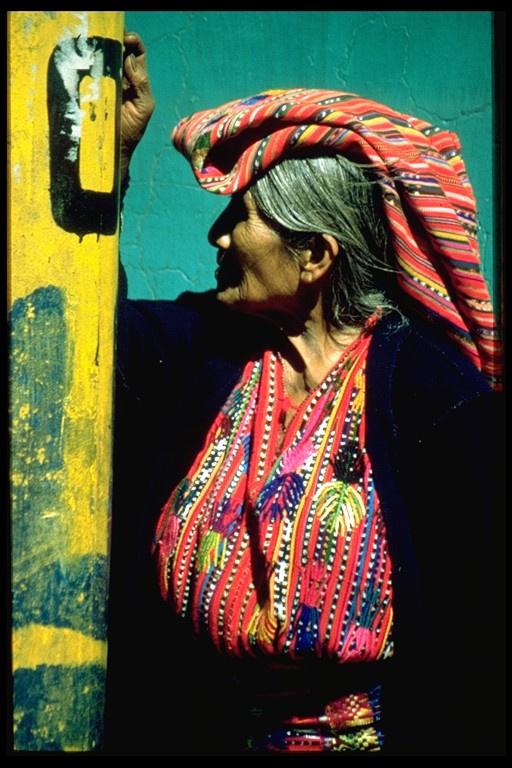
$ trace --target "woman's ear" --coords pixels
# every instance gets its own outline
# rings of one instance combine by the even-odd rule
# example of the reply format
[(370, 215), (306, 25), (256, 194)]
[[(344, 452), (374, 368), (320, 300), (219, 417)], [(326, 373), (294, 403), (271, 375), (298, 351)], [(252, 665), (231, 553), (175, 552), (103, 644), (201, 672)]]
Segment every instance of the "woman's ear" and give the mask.
[(304, 282), (311, 283), (316, 281), (323, 277), (330, 269), (339, 252), (340, 248), (339, 244), (334, 236), (327, 234), (318, 233), (313, 236), (309, 249), (303, 252), (302, 268), (301, 273)]

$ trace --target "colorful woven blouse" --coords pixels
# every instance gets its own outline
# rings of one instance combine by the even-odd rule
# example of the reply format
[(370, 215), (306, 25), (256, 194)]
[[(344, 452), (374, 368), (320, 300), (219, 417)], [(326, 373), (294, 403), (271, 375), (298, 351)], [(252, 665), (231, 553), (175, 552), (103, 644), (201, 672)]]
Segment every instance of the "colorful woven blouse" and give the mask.
[[(314, 392), (297, 408), (287, 428), (283, 428), (286, 404), (280, 355), (268, 350), (260, 361), (250, 362), (213, 424), (198, 457), (163, 509), (156, 535), (161, 592), (181, 616), (190, 618), (198, 635), (207, 635), (221, 653), (236, 657), (307, 659), (312, 657), (347, 662), (363, 662), (389, 658), (393, 654), (391, 566), (383, 518), (364, 441), (365, 365), (373, 319)], [(375, 691), (356, 691), (353, 695), (328, 704), (326, 711), (317, 714), (312, 733), (298, 720), (282, 732), (270, 734), (265, 748), (278, 751), (343, 749), (376, 750), (381, 742), (377, 726), (379, 706)]]

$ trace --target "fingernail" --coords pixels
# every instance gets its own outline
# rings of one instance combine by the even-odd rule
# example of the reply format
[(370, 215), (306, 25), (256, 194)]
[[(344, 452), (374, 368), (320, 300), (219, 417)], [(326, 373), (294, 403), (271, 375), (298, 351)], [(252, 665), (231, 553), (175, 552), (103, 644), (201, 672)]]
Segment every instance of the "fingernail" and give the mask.
[(138, 63), (136, 58), (134, 54), (130, 54), (131, 63), (134, 70), (137, 70), (138, 66)]

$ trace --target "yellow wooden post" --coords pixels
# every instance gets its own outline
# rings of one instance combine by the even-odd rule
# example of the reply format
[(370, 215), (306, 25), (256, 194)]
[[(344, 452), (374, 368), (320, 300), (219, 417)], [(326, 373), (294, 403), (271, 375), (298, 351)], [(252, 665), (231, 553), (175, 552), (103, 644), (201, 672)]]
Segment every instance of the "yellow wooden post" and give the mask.
[(12, 616), (12, 647), (13, 751), (96, 751), (102, 744), (107, 647), (107, 610), (109, 554), (114, 323), (117, 282), (119, 185), (119, 128), (124, 11), (9, 11), (8, 21), (9, 89), (9, 361)]

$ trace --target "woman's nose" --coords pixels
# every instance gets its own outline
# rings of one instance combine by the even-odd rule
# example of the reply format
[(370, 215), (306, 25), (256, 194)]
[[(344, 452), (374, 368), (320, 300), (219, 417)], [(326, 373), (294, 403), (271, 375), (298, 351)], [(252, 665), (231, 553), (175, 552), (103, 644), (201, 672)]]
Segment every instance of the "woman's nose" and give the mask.
[(229, 247), (231, 240), (231, 235), (226, 233), (226, 234), (221, 235), (216, 238), (215, 243), (219, 248), (223, 250), (227, 250)]
[(229, 247), (231, 239), (230, 231), (225, 227), (220, 227), (221, 221), (218, 219), (209, 230), (208, 239), (210, 245), (224, 249)]
[(211, 227), (208, 234), (208, 240), (210, 245), (223, 248), (227, 246), (222, 242), (229, 238), (228, 229), (226, 225), (226, 217), (224, 211), (214, 222)]
[(232, 211), (233, 205), (232, 200), (230, 202), (214, 222), (211, 227), (208, 234), (208, 240), (210, 245), (219, 247), (225, 249), (229, 247), (231, 240), (231, 232), (235, 223), (233, 218)]

